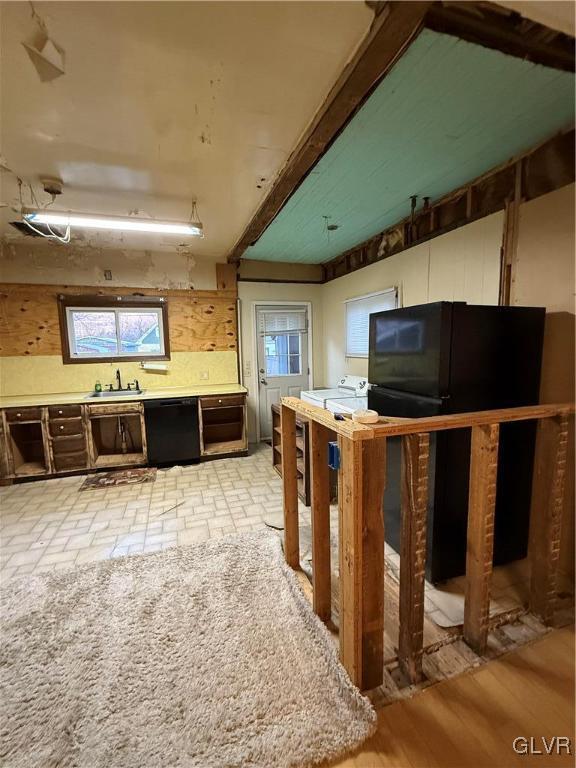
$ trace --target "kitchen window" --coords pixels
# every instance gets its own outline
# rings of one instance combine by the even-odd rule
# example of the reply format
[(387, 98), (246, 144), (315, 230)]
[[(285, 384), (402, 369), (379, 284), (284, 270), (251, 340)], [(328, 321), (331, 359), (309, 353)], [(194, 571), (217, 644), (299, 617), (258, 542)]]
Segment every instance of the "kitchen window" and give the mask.
[(369, 353), (369, 322), (370, 314), (386, 310), (394, 309), (398, 306), (397, 301), (398, 289), (394, 287), (383, 291), (347, 300), (345, 304), (346, 318), (346, 357), (367, 358)]
[(106, 361), (141, 360), (169, 360), (168, 322), (166, 298), (121, 296), (109, 297), (59, 296), (60, 327), (62, 343), (63, 361), (67, 363)]

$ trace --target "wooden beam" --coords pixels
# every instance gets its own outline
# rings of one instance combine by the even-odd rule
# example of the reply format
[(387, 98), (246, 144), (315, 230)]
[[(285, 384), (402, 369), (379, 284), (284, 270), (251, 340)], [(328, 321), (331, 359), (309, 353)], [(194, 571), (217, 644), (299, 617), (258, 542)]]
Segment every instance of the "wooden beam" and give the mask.
[(340, 658), (353, 683), (364, 690), (376, 687), (383, 682), (384, 612), (384, 528), (383, 499), (386, 471), (386, 440), (354, 441), (340, 435), (338, 439), (341, 464), (338, 474), (339, 508), (340, 618)]
[(331, 617), (331, 569), (330, 546), (330, 482), (328, 462), (328, 444), (330, 440), (331, 433), (326, 427), (313, 421), (309, 423), (311, 486), (312, 549), (313, 610), (324, 621), (329, 621)]
[(399, 604), (399, 634), (398, 663), (413, 684), (422, 680), (422, 663), (426, 550), (428, 498), (428, 467), (430, 438), (428, 434), (421, 433), (402, 437), (401, 500), (401, 534)]
[(499, 305), (509, 306), (510, 302), (511, 287), (516, 264), (516, 260), (519, 228), (519, 216), (521, 200), (522, 174), (522, 165), (520, 161), (515, 165), (515, 180), (513, 193), (510, 200), (506, 201), (505, 209), (501, 254), (499, 300)]
[(350, 419), (336, 420), (331, 412), (323, 408), (311, 404), (294, 397), (282, 397), (282, 404), (297, 411), (301, 416), (308, 419), (322, 424), (330, 430), (349, 438), (353, 440), (366, 439), (373, 437), (373, 432), (370, 426), (354, 422)]
[(531, 569), (530, 609), (548, 623), (552, 622), (557, 594), (557, 573), (560, 543), (562, 510), (566, 468), (566, 459), (568, 435), (568, 416), (563, 415), (553, 418), (538, 421), (532, 497), (530, 541), (529, 553)]
[(467, 543), (465, 603), (464, 620), (464, 639), (480, 656), (486, 649), (489, 626), (490, 595), (493, 555), (493, 549), (499, 433), (499, 424), (472, 427)]
[(299, 543), (298, 506), (297, 471), (295, 412), (282, 404), (281, 409), (281, 438), (284, 526), (284, 548), (286, 563), (297, 570), (300, 566)]
[(422, 432), (430, 432), (479, 426), (488, 426), (494, 423), (505, 423), (535, 419), (540, 419), (565, 414), (563, 415), (573, 414), (575, 409), (574, 404), (569, 404), (525, 406), (493, 410), (408, 419), (402, 422), (371, 425), (374, 438)]
[(259, 238), (290, 197), (377, 85), (386, 75), (421, 29), (425, 15), (432, 3), (416, 1), (412, 2), (389, 2), (383, 12), (377, 15), (366, 37), (330, 92), (326, 100), (285, 165), (274, 184), (228, 257), (228, 261), (238, 261), (248, 247)]
[(237, 265), (225, 263), (216, 263), (216, 269), (217, 289), (237, 292)]
[(571, 36), (549, 28), (535, 21), (523, 18), (519, 13), (488, 2), (436, 2), (431, 8), (426, 18), (426, 27), (438, 32), (455, 36), (470, 42), (500, 51), (509, 55), (549, 67), (569, 72), (574, 72), (575, 64), (574, 40)]

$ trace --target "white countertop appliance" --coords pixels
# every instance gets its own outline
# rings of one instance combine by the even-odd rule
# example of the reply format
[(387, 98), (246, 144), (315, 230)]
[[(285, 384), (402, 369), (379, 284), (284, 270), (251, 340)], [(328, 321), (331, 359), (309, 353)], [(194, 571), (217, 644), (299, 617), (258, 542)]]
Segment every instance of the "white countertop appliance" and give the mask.
[(366, 410), (368, 407), (367, 396), (359, 396), (361, 397), (339, 398), (326, 400), (325, 408), (333, 413), (351, 414), (357, 410)]
[(358, 376), (344, 375), (339, 381), (337, 387), (333, 388), (302, 391), (299, 397), (304, 401), (318, 407), (325, 408), (328, 400), (342, 400), (350, 398), (366, 397), (369, 387), (367, 379)]

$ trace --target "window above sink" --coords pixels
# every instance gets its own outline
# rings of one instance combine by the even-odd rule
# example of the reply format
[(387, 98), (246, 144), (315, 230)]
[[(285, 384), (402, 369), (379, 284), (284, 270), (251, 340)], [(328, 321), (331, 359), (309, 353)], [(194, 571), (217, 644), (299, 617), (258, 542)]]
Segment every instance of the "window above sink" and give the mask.
[(142, 360), (170, 360), (167, 301), (162, 297), (60, 295), (58, 300), (63, 359), (64, 363)]

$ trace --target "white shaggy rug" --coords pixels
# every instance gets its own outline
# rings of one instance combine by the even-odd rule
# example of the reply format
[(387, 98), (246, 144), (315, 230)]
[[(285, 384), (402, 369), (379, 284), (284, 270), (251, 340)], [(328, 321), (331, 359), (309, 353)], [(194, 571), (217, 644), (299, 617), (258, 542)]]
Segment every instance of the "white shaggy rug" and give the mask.
[(12, 768), (221, 768), (232, 766), (267, 768), (309, 765), (336, 756), (362, 742), (375, 728), (375, 714), (370, 704), (351, 683), (340, 664), (327, 631), (314, 614), (284, 560), (278, 536), (268, 531), (228, 537), (193, 546), (99, 562), (75, 569), (18, 579), (2, 590), (1, 705), (0, 764)]

